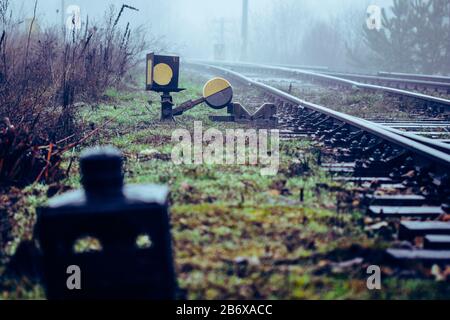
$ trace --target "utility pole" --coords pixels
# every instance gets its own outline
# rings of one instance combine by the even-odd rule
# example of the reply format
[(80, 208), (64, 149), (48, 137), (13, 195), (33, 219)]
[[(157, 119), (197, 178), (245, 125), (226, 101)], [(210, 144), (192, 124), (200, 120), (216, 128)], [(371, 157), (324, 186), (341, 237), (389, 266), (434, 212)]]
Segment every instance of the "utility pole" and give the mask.
[(61, 25), (64, 29), (65, 25), (65, 0), (61, 0), (61, 10), (60, 8), (61, 12), (60, 12), (61, 14)]
[(65, 0), (61, 0), (61, 26), (64, 31), (65, 29), (65, 7), (66, 9), (65, 4)]
[(225, 43), (225, 19), (222, 17), (219, 22), (220, 27), (219, 28), (220, 31), (219, 32), (220, 43), (223, 44)]
[(222, 18), (219, 19), (214, 21), (214, 25), (216, 32), (215, 31), (214, 48), (214, 60), (218, 61), (225, 60), (226, 60), (226, 27), (227, 27), (226, 23), (227, 23), (226, 19), (222, 17)]
[(241, 61), (245, 61), (247, 60), (248, 48), (248, 16), (249, 4), (248, 0), (243, 0), (242, 15), (242, 28), (241, 32), (242, 40), (241, 57)]

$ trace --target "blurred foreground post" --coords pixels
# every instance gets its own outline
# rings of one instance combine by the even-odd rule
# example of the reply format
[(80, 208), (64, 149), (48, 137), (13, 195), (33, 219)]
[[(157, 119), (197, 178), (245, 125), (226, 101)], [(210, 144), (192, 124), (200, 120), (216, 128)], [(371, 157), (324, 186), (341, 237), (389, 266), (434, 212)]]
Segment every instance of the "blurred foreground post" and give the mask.
[(48, 207), (39, 209), (36, 231), (43, 257), (45, 286), (48, 299), (173, 299), (175, 295), (175, 279), (172, 254), (168, 207), (168, 189), (164, 186), (149, 185), (143, 186), (123, 186), (122, 154), (117, 150), (109, 147), (91, 149), (83, 154), (81, 160), (82, 189), (67, 193), (50, 200)]

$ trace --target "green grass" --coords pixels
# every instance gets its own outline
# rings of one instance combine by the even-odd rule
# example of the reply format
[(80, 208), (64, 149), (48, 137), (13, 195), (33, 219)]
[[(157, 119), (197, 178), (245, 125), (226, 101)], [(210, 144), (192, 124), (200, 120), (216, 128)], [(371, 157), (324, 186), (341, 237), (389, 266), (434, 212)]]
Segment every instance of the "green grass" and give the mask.
[[(91, 145), (109, 144), (120, 148), (126, 157), (126, 183), (145, 183), (168, 184), (171, 190), (171, 221), (178, 283), (185, 297), (192, 299), (394, 299), (421, 298), (450, 298), (448, 287), (428, 279), (401, 279), (383, 271), (383, 288), (380, 292), (369, 291), (366, 286), (365, 268), (372, 262), (369, 254), (362, 265), (357, 265), (346, 270), (335, 270), (334, 263), (355, 258), (358, 254), (386, 247), (386, 243), (380, 238), (370, 236), (363, 231), (362, 213), (356, 210), (352, 213), (336, 214), (336, 194), (325, 191), (317, 192), (316, 184), (334, 185), (330, 178), (316, 165), (314, 144), (306, 139), (280, 143), (281, 160), (279, 174), (275, 176), (260, 176), (261, 166), (215, 165), (176, 165), (169, 159), (173, 143), (171, 139), (172, 131), (181, 127), (192, 131), (194, 121), (202, 120), (204, 129), (216, 126), (221, 130), (241, 127), (235, 124), (213, 124), (207, 116), (226, 112), (213, 110), (202, 105), (177, 118), (177, 123), (160, 123), (159, 118), (158, 96), (141, 91), (119, 92), (110, 89), (106, 94), (110, 101), (93, 109), (85, 108), (80, 113), (80, 121), (100, 126), (110, 119), (115, 119), (91, 141)], [(25, 279), (0, 279), (0, 298), (43, 298), (42, 287)], [(45, 201), (45, 187), (35, 185), (20, 195), (23, 202), (16, 221), (33, 224), (34, 208)], [(174, 97), (177, 103), (201, 96), (202, 83), (194, 76), (190, 75), (182, 79), (180, 86), (188, 89)], [(79, 187), (78, 165), (73, 164), (69, 177), (64, 183), (73, 188)], [(16, 239), (29, 238), (29, 225), (25, 224), (17, 230)], [(301, 188), (305, 190), (305, 202), (298, 201)], [(148, 156), (148, 150), (157, 150), (158, 154), (152, 153)]]

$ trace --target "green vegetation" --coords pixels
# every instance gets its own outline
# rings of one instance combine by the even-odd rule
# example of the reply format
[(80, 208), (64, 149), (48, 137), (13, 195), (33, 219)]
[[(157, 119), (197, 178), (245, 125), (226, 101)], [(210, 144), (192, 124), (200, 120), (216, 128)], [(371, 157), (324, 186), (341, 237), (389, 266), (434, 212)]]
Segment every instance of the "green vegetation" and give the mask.
[[(272, 177), (260, 176), (260, 166), (190, 165), (175, 165), (170, 160), (172, 131), (177, 128), (192, 130), (194, 120), (201, 120), (205, 129), (213, 125), (208, 119), (208, 115), (221, 113), (202, 106), (191, 110), (171, 124), (159, 122), (159, 96), (137, 91), (124, 93), (111, 90), (107, 92), (109, 102), (92, 108), (85, 108), (80, 115), (81, 120), (95, 128), (112, 119), (90, 143), (95, 144), (109, 144), (119, 147), (124, 153), (126, 160), (126, 179), (128, 183), (148, 183), (169, 184), (171, 188), (171, 217), (177, 275), (182, 297), (193, 299), (361, 299), (449, 298), (449, 287), (428, 278), (403, 279), (391, 268), (383, 267), (383, 290), (376, 292), (366, 288), (366, 267), (380, 262), (379, 256), (386, 243), (375, 234), (368, 235), (364, 230), (365, 223), (362, 214), (356, 209), (337, 213), (336, 206), (337, 193), (330, 191), (334, 185), (331, 180), (316, 164), (314, 143), (308, 140), (282, 141), (280, 148), (281, 160), (279, 174)], [(8, 248), (8, 253), (13, 253), (20, 239), (31, 239), (30, 231), (35, 218), (35, 207), (44, 203), (47, 194), (56, 187), (32, 186), (24, 190), (16, 190), (17, 196), (5, 195), (3, 200), (13, 201), (15, 205), (10, 204), (0, 210), (8, 210), (16, 224), (14, 234), (15, 239)], [(27, 279), (8, 275), (3, 266), (0, 270), (0, 298), (44, 298), (40, 284)], [(181, 86), (189, 89), (175, 96), (178, 103), (201, 96), (200, 79), (190, 75), (182, 80)], [(75, 160), (69, 170), (69, 177), (57, 188), (58, 192), (79, 186), (78, 166)], [(67, 156), (63, 168), (68, 169), (71, 157), (77, 158), (78, 151)], [(240, 127), (235, 124), (218, 124), (220, 129)], [(305, 191), (304, 203), (300, 201), (300, 189)], [(342, 264), (358, 257), (365, 260)], [(318, 185), (329, 186), (323, 190)]]
[[(449, 29), (448, 19), (450, 15), (450, 2), (443, 0), (433, 0), (429, 1), (423, 0), (410, 1), (406, 0), (395, 0), (388, 10), (382, 9), (382, 29), (378, 31), (364, 27), (364, 41), (373, 53), (371, 59), (365, 62), (378, 68), (400, 72), (431, 74), (448, 73), (450, 70), (447, 63), (450, 57), (448, 46)], [(430, 48), (434, 49), (430, 55)]]

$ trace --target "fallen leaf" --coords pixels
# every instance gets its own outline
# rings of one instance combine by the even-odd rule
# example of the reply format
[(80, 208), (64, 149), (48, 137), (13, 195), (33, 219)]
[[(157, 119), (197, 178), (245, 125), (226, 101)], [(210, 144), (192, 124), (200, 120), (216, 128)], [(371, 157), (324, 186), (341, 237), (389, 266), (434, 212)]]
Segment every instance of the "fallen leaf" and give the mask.
[(268, 193), (273, 196), (278, 196), (280, 195), (280, 191), (279, 190), (271, 189), (273, 190), (269, 190)]
[(368, 226), (366, 226), (365, 229), (367, 231), (372, 231), (379, 230), (383, 228), (387, 228), (389, 226), (387, 222), (385, 221)]
[(446, 278), (443, 273), (441, 269), (437, 264), (433, 265), (431, 269), (431, 273), (435, 278), (435, 280), (439, 282), (441, 281), (445, 281), (446, 279)]

